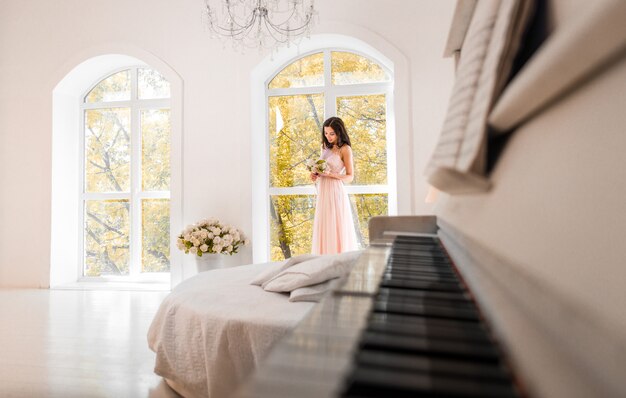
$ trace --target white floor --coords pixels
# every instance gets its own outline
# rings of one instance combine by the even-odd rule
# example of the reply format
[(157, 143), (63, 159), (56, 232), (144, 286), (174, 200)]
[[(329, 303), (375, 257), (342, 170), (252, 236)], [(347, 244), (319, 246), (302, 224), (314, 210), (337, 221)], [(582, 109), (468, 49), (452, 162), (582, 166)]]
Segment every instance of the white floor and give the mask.
[(26, 290), (0, 289), (0, 397), (30, 398), (35, 397), (93, 397), (166, 398), (178, 396), (153, 372), (155, 354), (148, 349), (146, 334), (153, 316), (168, 291), (71, 290)]

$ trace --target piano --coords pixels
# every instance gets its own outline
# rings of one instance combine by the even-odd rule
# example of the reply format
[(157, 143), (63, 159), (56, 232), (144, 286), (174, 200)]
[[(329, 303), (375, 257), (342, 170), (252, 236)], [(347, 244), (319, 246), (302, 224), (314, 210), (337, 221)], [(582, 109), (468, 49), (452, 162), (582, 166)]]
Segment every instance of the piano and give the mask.
[(375, 217), (370, 224), (372, 242), (340, 285), (323, 299), (293, 331), (279, 342), (238, 395), (243, 398), (289, 397), (523, 397), (523, 390), (515, 381), (506, 358), (474, 298), (438, 236), (435, 217)]

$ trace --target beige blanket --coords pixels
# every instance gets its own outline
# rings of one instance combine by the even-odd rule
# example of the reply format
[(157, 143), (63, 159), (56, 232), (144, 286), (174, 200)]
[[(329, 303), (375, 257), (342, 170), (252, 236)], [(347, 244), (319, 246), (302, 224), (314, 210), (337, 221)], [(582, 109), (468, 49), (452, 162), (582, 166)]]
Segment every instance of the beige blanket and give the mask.
[(155, 372), (166, 379), (178, 392), (188, 397), (228, 397), (268, 352), (273, 344), (286, 332), (295, 326), (315, 304), (307, 302), (288, 302), (288, 294), (266, 292), (259, 286), (250, 285), (250, 281), (260, 272), (273, 263), (265, 263), (215, 270), (202, 273), (181, 283), (163, 301), (150, 327), (148, 334), (149, 347), (156, 353)]

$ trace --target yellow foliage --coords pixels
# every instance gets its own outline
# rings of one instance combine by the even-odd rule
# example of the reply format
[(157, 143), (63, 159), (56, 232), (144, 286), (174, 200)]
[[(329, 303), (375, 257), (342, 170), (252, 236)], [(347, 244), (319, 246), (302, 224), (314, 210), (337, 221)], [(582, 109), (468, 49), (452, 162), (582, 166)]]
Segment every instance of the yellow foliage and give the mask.
[(168, 272), (170, 267), (169, 261), (170, 255), (169, 239), (170, 211), (170, 203), (169, 199), (144, 199), (142, 202), (142, 272)]
[[(131, 189), (131, 162), (140, 162), (142, 180), (139, 184), (144, 191), (168, 191), (170, 184), (170, 109), (144, 109), (140, 110), (141, 142), (132, 144), (141, 146), (141, 158), (131, 158), (131, 108), (103, 107), (85, 110), (85, 191), (89, 193), (118, 193), (129, 194)], [(136, 209), (128, 199), (85, 200), (85, 276), (116, 275), (128, 275), (131, 258), (130, 241), (131, 227), (130, 218), (131, 211), (141, 213), (141, 224), (131, 226), (141, 229), (141, 272), (169, 272), (169, 225), (169, 199), (144, 199)], [(121, 98), (127, 90), (130, 94), (130, 69), (108, 77), (98, 84), (86, 97), (86, 102), (101, 102), (131, 98)], [(169, 92), (169, 84), (156, 72), (144, 72), (140, 82), (144, 87), (147, 96), (157, 97)]]
[(336, 85), (359, 84), (365, 83), (384, 82), (389, 81), (390, 77), (386, 71), (380, 66), (371, 60), (357, 54), (346, 52), (331, 52), (331, 69), (332, 83)]
[(170, 175), (170, 137), (171, 133), (170, 120), (170, 109), (152, 109), (141, 111), (142, 155), (142, 189), (145, 191), (165, 191), (169, 190)]
[(280, 73), (275, 76), (269, 84), (269, 89), (321, 86), (324, 84), (324, 60), (323, 53), (317, 53), (302, 58), (292, 63), (283, 69)]
[(128, 274), (130, 257), (129, 244), (129, 235), (130, 231), (129, 212), (130, 207), (128, 200), (91, 200), (85, 202), (85, 248), (86, 276), (98, 276), (102, 274), (111, 274), (124, 275)]
[(84, 102), (91, 103), (110, 101), (130, 100), (131, 86), (130, 70), (123, 70), (125, 71), (118, 72), (104, 79), (95, 86), (87, 95)]

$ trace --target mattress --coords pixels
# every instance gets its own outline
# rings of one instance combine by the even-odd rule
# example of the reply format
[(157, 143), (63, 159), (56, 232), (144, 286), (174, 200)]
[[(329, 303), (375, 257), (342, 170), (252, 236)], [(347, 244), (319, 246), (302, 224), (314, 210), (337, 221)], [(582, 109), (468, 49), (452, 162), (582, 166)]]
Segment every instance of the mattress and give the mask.
[(148, 331), (148, 345), (156, 354), (155, 373), (165, 378), (169, 385), (186, 397), (228, 397), (271, 349), (272, 345), (299, 322), (315, 304), (308, 302), (288, 302), (289, 294), (265, 292), (261, 287), (248, 284), (255, 275), (274, 263), (262, 263), (203, 272), (179, 284), (163, 301)]

